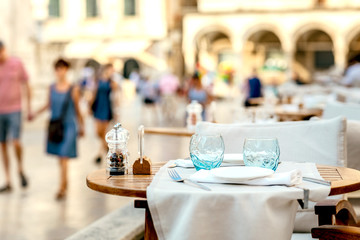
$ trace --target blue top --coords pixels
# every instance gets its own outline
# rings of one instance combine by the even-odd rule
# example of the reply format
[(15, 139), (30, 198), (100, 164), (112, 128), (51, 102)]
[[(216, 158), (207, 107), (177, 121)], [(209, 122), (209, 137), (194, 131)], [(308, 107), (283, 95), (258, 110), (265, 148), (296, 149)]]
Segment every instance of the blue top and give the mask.
[(249, 93), (248, 98), (257, 98), (262, 96), (261, 89), (262, 88), (261, 83), (259, 79), (260, 78), (255, 77), (248, 79), (249, 87)]
[(190, 101), (196, 100), (197, 101), (201, 104), (205, 105), (207, 100), (207, 94), (205, 90), (203, 89), (198, 90), (193, 88), (191, 88), (188, 93), (188, 96)]
[(57, 92), (55, 84), (51, 86), (50, 93), (50, 102), (51, 118), (52, 120), (61, 118), (62, 113), (64, 104), (66, 104), (67, 98), (69, 96), (67, 108), (65, 111), (65, 115), (63, 117), (65, 123), (75, 123), (75, 125), (77, 121), (75, 108), (71, 93), (69, 93), (70, 89), (68, 91), (64, 92)]
[(150, 99), (156, 101), (158, 97), (158, 88), (157, 84), (155, 84), (149, 81), (145, 81), (141, 83), (140, 89), (140, 93), (144, 99)]
[(97, 119), (103, 121), (107, 121), (111, 120), (113, 116), (112, 113), (112, 109), (110, 96), (111, 92), (111, 81), (109, 80), (110, 81), (99, 80), (98, 85), (97, 91), (95, 99), (93, 108), (94, 116)]
[(69, 91), (65, 92), (57, 92), (55, 85), (52, 85), (50, 89), (50, 101), (51, 119), (59, 119), (62, 113), (62, 109), (66, 101), (69, 101), (65, 111), (65, 115), (63, 116), (64, 122), (64, 136), (63, 141), (59, 143), (47, 142), (47, 153), (62, 157), (73, 158), (77, 157), (77, 141), (76, 143), (77, 135), (77, 119), (74, 102), (73, 103), (72, 95)]

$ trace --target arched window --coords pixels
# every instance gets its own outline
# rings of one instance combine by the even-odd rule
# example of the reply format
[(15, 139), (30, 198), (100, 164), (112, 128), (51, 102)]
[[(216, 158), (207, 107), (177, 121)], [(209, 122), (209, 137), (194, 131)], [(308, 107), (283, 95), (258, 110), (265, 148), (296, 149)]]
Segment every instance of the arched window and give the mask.
[(124, 0), (124, 15), (127, 16), (135, 16), (136, 14), (136, 0)]
[(48, 11), (48, 13), (49, 17), (53, 17), (56, 18), (60, 17), (60, 0), (49, 0)]
[(86, 17), (88, 18), (97, 17), (98, 15), (97, 0), (86, 0)]

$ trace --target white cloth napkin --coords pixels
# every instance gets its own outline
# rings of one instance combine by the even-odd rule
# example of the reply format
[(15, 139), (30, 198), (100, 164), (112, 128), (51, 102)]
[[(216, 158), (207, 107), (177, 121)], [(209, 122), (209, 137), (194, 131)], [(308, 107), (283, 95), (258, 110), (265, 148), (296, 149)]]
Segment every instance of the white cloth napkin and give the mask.
[(231, 180), (231, 181), (218, 178), (212, 174), (212, 170), (201, 170), (197, 172), (190, 176), (190, 179), (196, 181), (200, 182), (213, 183), (220, 183), (235, 184), (258, 185), (264, 185), (262, 186), (271, 185), (284, 185), (291, 186), (296, 185), (302, 183), (302, 179), (301, 170), (295, 169), (290, 171), (284, 172), (275, 173), (269, 177), (259, 178), (251, 180), (243, 181)]
[(176, 161), (175, 159), (175, 163), (178, 167), (189, 168), (194, 168), (193, 162), (191, 160), (181, 159), (177, 159)]
[[(221, 239), (225, 240), (240, 239), (264, 239), (264, 235), (268, 240), (287, 240), (291, 238), (296, 213), (298, 206), (297, 199), (302, 199), (304, 194), (302, 189), (284, 186), (255, 186), (232, 184), (217, 184), (201, 183), (210, 187), (213, 191), (208, 191), (186, 184), (173, 181), (167, 173), (167, 167), (175, 162), (170, 161), (160, 169), (147, 189), (147, 200), (157, 234), (160, 240), (176, 240), (180, 238), (186, 240), (199, 239), (216, 240)], [(305, 163), (301, 164), (284, 162), (278, 166), (277, 173), (288, 172), (297, 169), (301, 171), (303, 176), (320, 177), (315, 164)], [(310, 189), (310, 200), (317, 201), (325, 199), (330, 191), (331, 187), (307, 182), (296, 185)], [(193, 168), (175, 168), (181, 177), (188, 178), (197, 171)]]
[(225, 153), (224, 156), (223, 162), (228, 163), (244, 163), (243, 160), (243, 154), (241, 153)]

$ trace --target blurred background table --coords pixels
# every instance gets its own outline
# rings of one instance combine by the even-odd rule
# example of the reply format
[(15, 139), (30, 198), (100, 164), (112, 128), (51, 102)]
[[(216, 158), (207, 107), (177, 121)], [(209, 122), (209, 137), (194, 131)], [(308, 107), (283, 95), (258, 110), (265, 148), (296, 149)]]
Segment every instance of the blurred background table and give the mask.
[(165, 135), (176, 136), (180, 136), (191, 137), (194, 133), (194, 131), (191, 131), (186, 128), (165, 127), (164, 127), (146, 127), (143, 131), (147, 134), (154, 134)]
[(323, 110), (321, 109), (299, 109), (296, 111), (289, 111), (280, 107), (275, 110), (275, 113), (280, 121), (297, 121), (308, 120), (312, 117), (316, 116), (317, 117), (321, 117), (322, 115)]

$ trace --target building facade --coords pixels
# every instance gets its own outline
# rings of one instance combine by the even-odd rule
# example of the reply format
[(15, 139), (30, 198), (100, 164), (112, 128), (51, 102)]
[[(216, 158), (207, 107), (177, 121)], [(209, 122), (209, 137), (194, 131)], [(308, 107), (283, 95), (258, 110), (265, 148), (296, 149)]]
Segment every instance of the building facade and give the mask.
[(223, 61), (232, 63), (238, 79), (244, 79), (255, 68), (260, 70), (263, 77), (269, 81), (276, 77), (278, 81), (284, 81), (290, 78), (295, 73), (301, 77), (305, 82), (320, 80), (324, 76), (340, 77), (347, 65), (348, 60), (355, 54), (360, 52), (360, 0), (354, 0), (339, 1), (333, 0), (275, 0), (271, 1), (261, 0), (248, 1), (244, 0), (233, 1), (229, 0), (218, 1), (214, 0), (198, 0), (197, 5), (197, 12), (186, 14), (183, 20), (183, 49), (186, 71), (191, 73), (198, 61), (205, 69), (214, 70)]
[(360, 0), (275, 0), (271, 1), (263, 0), (246, 1), (242, 0), (175, 0), (171, 1), (161, 0), (1, 0), (0, 4), (0, 26), (2, 30), (0, 38), (5, 41), (10, 53), (23, 59), (32, 78), (32, 83), (46, 86), (53, 81), (52, 63), (58, 56), (70, 59), (74, 68), (74, 79), (78, 78), (82, 68), (87, 64), (113, 62), (119, 72), (124, 73), (124, 66), (139, 65), (144, 72), (150, 75), (154, 72), (172, 71), (181, 77), (184, 73), (191, 74), (195, 70), (196, 62), (208, 70), (216, 71), (223, 62), (235, 71), (238, 82), (247, 77), (254, 68), (258, 69), (266, 81), (286, 81), (296, 72), (303, 81), (307, 82), (327, 77), (339, 77), (345, 69), (350, 58), (360, 51)]
[(42, 67), (39, 73), (42, 79), (50, 75), (51, 67), (45, 67), (56, 58), (61, 56), (71, 60), (76, 73), (90, 61), (101, 64), (109, 62), (113, 63), (118, 71), (122, 71), (128, 60), (149, 71), (166, 71), (169, 67), (167, 54), (171, 49), (172, 42), (169, 42), (169, 30), (168, 21), (174, 10), (174, 6), (167, 4), (165, 0), (49, 0), (31, 0), (33, 17), (36, 23), (37, 34), (37, 47), (38, 65)]
[(1, 0), (0, 5), (0, 26), (2, 30), (0, 37), (6, 44), (10, 54), (20, 57), (25, 63), (31, 76), (33, 85), (48, 86), (53, 80), (53, 72), (52, 63), (59, 57), (64, 57), (71, 61), (73, 68), (73, 80), (78, 78), (84, 66), (94, 64), (113, 63), (119, 72), (124, 73), (124, 66), (138, 66), (148, 75), (173, 69), (174, 64), (179, 69), (176, 73), (181, 74), (181, 64), (175, 64), (174, 58), (181, 58), (181, 33), (179, 27), (181, 20), (177, 14), (180, 10), (180, 1), (151, 0), (21, 0)]

